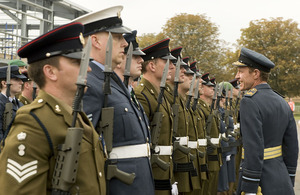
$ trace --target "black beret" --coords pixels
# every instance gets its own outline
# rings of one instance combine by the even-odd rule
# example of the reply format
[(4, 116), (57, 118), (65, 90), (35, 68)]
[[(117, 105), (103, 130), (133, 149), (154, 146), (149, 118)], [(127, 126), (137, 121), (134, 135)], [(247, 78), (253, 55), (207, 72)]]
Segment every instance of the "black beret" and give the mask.
[(83, 29), (83, 25), (78, 22), (73, 22), (75, 23), (70, 23), (59, 27), (48, 32), (29, 42), (23, 46), (18, 50), (18, 55), (22, 58), (27, 58), (28, 64), (54, 56), (60, 55), (71, 58), (81, 59), (81, 52), (83, 47), (84, 39), (82, 35)]
[(89, 13), (73, 20), (73, 22), (79, 22), (83, 24), (84, 24), (84, 36), (86, 36), (97, 33), (98, 32), (103, 32), (103, 31), (121, 34), (126, 33), (131, 33), (130, 29), (124, 26), (123, 27), (122, 20), (120, 14), (123, 8), (123, 6), (115, 6), (113, 7), (108, 8), (98, 11)]
[(144, 48), (142, 50), (146, 55), (141, 57), (145, 60), (143, 61), (151, 60), (157, 58), (167, 59), (172, 60), (176, 59), (175, 57), (171, 55), (169, 48), (169, 44), (170, 40), (171, 39), (168, 38), (164, 39), (151, 45)]
[(247, 66), (255, 68), (265, 72), (270, 72), (271, 69), (275, 67), (275, 65), (273, 62), (263, 55), (254, 51), (243, 47), (241, 50), (240, 55), (238, 61), (240, 63), (235, 63), (232, 65), (241, 66)]
[(215, 81), (215, 77), (214, 77), (209, 80), (214, 86), (216, 85)]
[(139, 45), (136, 40), (137, 31), (135, 30), (130, 33), (125, 34), (123, 35), (128, 44), (128, 45), (125, 49), (125, 53), (127, 53), (129, 46), (130, 43), (132, 43), (133, 49), (133, 55), (147, 55), (144, 52), (143, 53), (139, 47)]
[[(27, 80), (27, 77), (24, 75), (19, 71), (19, 67), (15, 65), (12, 65), (11, 68), (11, 78), (18, 78), (23, 80), (23, 81)], [(6, 79), (7, 71), (8, 66), (2, 66), (4, 67), (0, 67), (0, 79)]]

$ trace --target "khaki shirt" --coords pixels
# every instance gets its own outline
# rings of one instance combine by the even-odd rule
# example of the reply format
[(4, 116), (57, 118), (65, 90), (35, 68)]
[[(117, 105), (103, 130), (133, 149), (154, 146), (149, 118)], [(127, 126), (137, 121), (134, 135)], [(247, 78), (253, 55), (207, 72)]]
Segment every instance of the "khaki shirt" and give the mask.
[[(23, 194), (38, 195), (51, 194), (53, 171), (56, 163), (55, 158), (58, 152), (58, 146), (64, 143), (67, 130), (71, 125), (73, 116), (71, 107), (67, 105), (63, 102), (41, 90), (38, 96), (30, 105), (20, 108), (17, 113), (16, 117), (8, 135), (2, 148), (0, 156), (0, 177), (1, 193), (13, 195), (16, 194), (20, 195)], [(104, 169), (104, 156), (102, 146), (99, 140), (99, 137), (84, 113), (80, 112), (77, 118), (76, 127), (82, 127), (84, 131), (83, 137), (81, 143), (78, 165), (76, 182), (70, 190), (71, 194), (75, 194), (78, 187), (80, 195), (84, 194), (88, 195), (93, 194), (105, 195), (106, 191)], [(31, 112), (37, 116), (49, 134), (50, 142), (41, 126), (32, 116)], [(51, 153), (54, 152), (54, 157)]]

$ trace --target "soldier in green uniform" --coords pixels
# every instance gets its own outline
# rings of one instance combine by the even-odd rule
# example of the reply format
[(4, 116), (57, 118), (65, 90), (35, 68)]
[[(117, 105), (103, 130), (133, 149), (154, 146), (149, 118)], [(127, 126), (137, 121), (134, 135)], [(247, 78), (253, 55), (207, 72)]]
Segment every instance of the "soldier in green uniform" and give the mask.
[[(72, 126), (73, 118), (71, 106), (77, 90), (76, 83), (80, 67), (81, 52), (83, 45), (83, 24), (78, 23), (70, 23), (59, 27), (35, 39), (21, 47), (18, 51), (18, 55), (23, 58), (27, 58), (30, 65), (29, 72), (30, 77), (34, 80), (41, 89), (37, 98), (30, 105), (25, 106), (18, 110), (16, 117), (10, 130), (6, 138), (2, 143), (2, 148), (0, 156), (0, 179), (1, 193), (13, 195), (28, 194), (40, 194), (38, 195), (50, 194), (53, 189), (52, 181), (58, 152), (62, 152), (61, 145), (65, 141), (68, 128)], [(106, 195), (106, 185), (104, 171), (104, 157), (103, 148), (100, 142), (97, 134), (91, 123), (83, 112), (78, 112), (75, 127), (83, 128), (83, 135), (81, 142), (80, 150), (78, 157), (77, 178), (68, 190), (72, 194), (97, 194)]]
[[(211, 123), (211, 127), (210, 129), (206, 128), (206, 135), (210, 137), (210, 143), (211, 141), (213, 145), (219, 146), (219, 120), (214, 114), (211, 121), (208, 121), (209, 115), (214, 113), (211, 113), (211, 108), (210, 108), (212, 101), (214, 93), (214, 84), (212, 84), (209, 80), (209, 73), (207, 73), (202, 75), (202, 79), (206, 82), (203, 86), (203, 93), (200, 97), (199, 102), (201, 108), (205, 115), (206, 119), (206, 124)], [(220, 167), (220, 160), (218, 152), (216, 148), (214, 148), (208, 144), (207, 149), (208, 170), (209, 172), (209, 180), (204, 181), (204, 185), (202, 189), (202, 193), (205, 194), (209, 195), (213, 195), (217, 194), (218, 176), (219, 171)]]
[[(190, 172), (193, 192), (189, 193), (190, 194), (200, 194), (201, 184), (201, 178), (199, 170), (200, 167), (198, 155), (198, 133), (196, 125), (197, 125), (196, 118), (194, 117), (193, 112), (190, 105), (187, 105), (187, 101), (191, 101), (191, 97), (187, 98), (187, 94), (188, 92), (188, 96), (191, 96), (193, 92), (195, 84), (195, 79), (193, 79), (195, 73), (192, 70), (191, 73), (185, 75), (183, 84), (179, 86), (179, 91), (180, 97), (183, 103), (184, 108), (186, 111), (188, 115), (188, 132), (189, 140), (188, 145), (191, 149), (191, 154), (193, 155), (194, 159), (193, 158), (194, 171)], [(196, 79), (196, 74), (195, 77)]]
[[(150, 121), (152, 121), (154, 115), (157, 110), (158, 102), (157, 102), (160, 91), (160, 85), (163, 74), (163, 71), (167, 61), (167, 59), (175, 59), (170, 53), (168, 45), (170, 40), (168, 38), (153, 44), (141, 50), (147, 55), (142, 56), (144, 60), (142, 67), (143, 78), (141, 80), (139, 85), (135, 89), (135, 93), (137, 98), (143, 106), (144, 110)], [(172, 127), (172, 113), (171, 106), (168, 102), (164, 96), (162, 99), (162, 103), (159, 108), (159, 111), (163, 114), (160, 133), (157, 149), (159, 150), (157, 154), (161, 160), (167, 163), (170, 163), (170, 166), (165, 170), (159, 167), (157, 163), (153, 163), (152, 167), (155, 184), (155, 194), (163, 194), (170, 195), (172, 186), (171, 186), (174, 182), (173, 174), (172, 157), (172, 136), (173, 132)], [(168, 74), (167, 78), (170, 79), (170, 71), (175, 68), (172, 62), (170, 61)], [(174, 189), (176, 187), (173, 185)]]
[(33, 100), (33, 89), (34, 85), (33, 87), (34, 82), (29, 78), (28, 77), (28, 75), (27, 70), (22, 73), (23, 74), (27, 77), (27, 79), (25, 80), (23, 80), (22, 93), (19, 95), (18, 100), (25, 105), (30, 104)]
[[(172, 106), (175, 104), (179, 105), (178, 114), (178, 122), (177, 131), (174, 136), (176, 140), (178, 140), (180, 144), (187, 147), (188, 141), (188, 113), (184, 106), (184, 102), (180, 94), (179, 97), (174, 97), (174, 88), (176, 87), (175, 74), (176, 69), (172, 69), (171, 74), (171, 79), (167, 81), (166, 87), (165, 96), (167, 100)], [(181, 194), (193, 191), (192, 190), (192, 186), (190, 178), (190, 171), (193, 170), (193, 166), (189, 159), (189, 155), (182, 152), (182, 151), (174, 149), (173, 153), (174, 175), (175, 181), (178, 182), (178, 190)], [(176, 65), (179, 56), (180, 58), (180, 69), (178, 77), (177, 89), (178, 91), (178, 85), (182, 84), (184, 80), (184, 74), (187, 70), (188, 66), (186, 63), (181, 60), (181, 54), (182, 46), (177, 48), (173, 49), (172, 48), (171, 53), (177, 60), (171, 61)]]

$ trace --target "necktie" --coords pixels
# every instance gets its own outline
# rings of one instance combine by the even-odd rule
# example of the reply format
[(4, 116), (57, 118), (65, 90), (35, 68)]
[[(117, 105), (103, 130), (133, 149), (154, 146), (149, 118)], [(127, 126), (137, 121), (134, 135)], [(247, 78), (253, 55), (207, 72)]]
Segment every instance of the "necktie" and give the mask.
[(16, 106), (17, 109), (18, 107), (17, 103), (15, 99), (13, 99), (12, 102), (14, 106)]

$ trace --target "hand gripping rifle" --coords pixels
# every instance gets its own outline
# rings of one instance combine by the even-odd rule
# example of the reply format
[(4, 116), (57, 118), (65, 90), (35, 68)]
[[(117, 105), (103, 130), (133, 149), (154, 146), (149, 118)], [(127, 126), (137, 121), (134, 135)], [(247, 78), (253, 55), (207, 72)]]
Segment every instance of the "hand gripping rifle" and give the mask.
[(214, 88), (214, 93), (211, 106), (210, 111), (210, 113), (206, 122), (206, 133), (207, 145), (207, 149), (210, 150), (206, 153), (210, 153), (214, 151), (213, 150), (218, 148), (219, 147), (211, 142), (210, 132), (212, 127), (213, 117), (214, 113), (213, 115), (213, 111), (215, 108), (215, 104), (217, 97), (217, 92), (219, 85), (216, 85), (215, 90)]
[(196, 72), (193, 76), (193, 78), (191, 82), (189, 90), (187, 99), (186, 103), (186, 107), (189, 111), (190, 108), (190, 105), (191, 99), (193, 96), (193, 90), (196, 77)]
[(176, 65), (176, 68), (174, 82), (174, 98), (172, 106), (173, 118), (173, 143), (174, 151), (178, 150), (187, 155), (190, 153), (190, 148), (180, 145), (180, 140), (176, 139), (178, 128), (179, 106), (180, 105), (176, 104), (176, 99), (178, 96), (178, 90), (179, 78), (180, 64), (181, 60), (179, 56), (178, 57)]
[(53, 173), (52, 186), (52, 195), (70, 195), (70, 190), (73, 186), (76, 181), (78, 164), (79, 158), (80, 148), (83, 132), (83, 128), (75, 127), (78, 113), (81, 111), (81, 104), (82, 98), (84, 94), (84, 90), (86, 86), (86, 78), (87, 72), (90, 56), (91, 45), (91, 41), (90, 36), (86, 46), (83, 50), (80, 67), (80, 71), (76, 83), (77, 87), (77, 91), (73, 103), (73, 118), (72, 122), (71, 127), (68, 128), (64, 144), (58, 145), (58, 154), (56, 160), (55, 168)]
[[(111, 95), (110, 78), (113, 73), (112, 66), (112, 36), (109, 31), (109, 36), (106, 48), (105, 70), (104, 71), (105, 77), (105, 81), (103, 87), (103, 92), (105, 96), (104, 99), (104, 105), (101, 111), (101, 120), (99, 121), (98, 130), (99, 134), (103, 134), (106, 146), (106, 150), (108, 154), (112, 151), (113, 139), (113, 125), (114, 111), (114, 107), (107, 107), (108, 95)], [(106, 181), (107, 187), (107, 194), (109, 194), (109, 182), (112, 178), (116, 178), (124, 183), (129, 185), (133, 183), (135, 177), (134, 173), (129, 174), (118, 169), (115, 160), (107, 159), (105, 163), (105, 170), (107, 182)]]
[(3, 115), (3, 131), (6, 131), (13, 118), (13, 104), (9, 99), (10, 95), (11, 77), (11, 65), (8, 63), (6, 78), (6, 82), (7, 90), (6, 88), (7, 103), (5, 105), (5, 109)]
[(156, 110), (156, 111), (151, 122), (151, 138), (152, 144), (151, 149), (152, 153), (151, 160), (151, 164), (155, 164), (156, 163), (159, 167), (165, 171), (169, 168), (170, 164), (169, 162), (166, 162), (160, 159), (159, 156), (159, 148), (158, 144), (160, 133), (162, 121), (162, 112), (159, 111), (160, 106), (162, 103), (162, 101), (164, 93), (166, 81), (167, 76), (169, 67), (169, 59), (168, 59), (163, 71), (163, 74), (162, 79), (160, 85), (160, 92), (157, 100), (158, 104)]
[(127, 88), (128, 88), (128, 84), (130, 76), (130, 71), (132, 58), (133, 48), (132, 42), (131, 41), (127, 52), (126, 59), (125, 70), (123, 76), (124, 76), (124, 80), (123, 82), (126, 87)]

